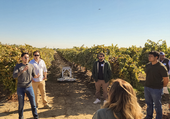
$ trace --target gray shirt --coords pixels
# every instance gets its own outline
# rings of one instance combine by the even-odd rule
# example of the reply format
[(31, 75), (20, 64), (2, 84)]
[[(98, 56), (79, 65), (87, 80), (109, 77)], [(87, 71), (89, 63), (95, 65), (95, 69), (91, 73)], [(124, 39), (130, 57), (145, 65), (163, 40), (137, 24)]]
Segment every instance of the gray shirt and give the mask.
[[(103, 109), (99, 109), (94, 115), (92, 119), (116, 119), (114, 115), (113, 116), (113, 111), (111, 109), (105, 108)], [(120, 114), (116, 114), (119, 118), (120, 118)]]
[(21, 63), (19, 64), (17, 64), (14, 69), (13, 76), (15, 78), (17, 78), (18, 77), (18, 82), (17, 87), (23, 87), (23, 88), (32, 86), (32, 76), (33, 78), (36, 74), (35, 73), (34, 66), (32, 64), (28, 64), (28, 68), (29, 66), (28, 70), (24, 71), (19, 77), (18, 76), (18, 73), (22, 71), (25, 67), (27, 65), (25, 65)]

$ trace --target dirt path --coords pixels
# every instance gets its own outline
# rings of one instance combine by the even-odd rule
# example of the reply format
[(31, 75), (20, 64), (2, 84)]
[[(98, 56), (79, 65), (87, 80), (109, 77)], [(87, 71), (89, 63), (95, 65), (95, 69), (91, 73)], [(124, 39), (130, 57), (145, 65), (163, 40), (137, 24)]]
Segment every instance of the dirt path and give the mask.
[[(87, 78), (87, 77), (84, 72), (73, 71), (73, 74), (76, 79), (77, 77), (77, 82), (58, 82), (56, 81), (57, 77), (59, 74), (56, 70), (63, 66), (68, 66), (69, 64), (60, 59), (60, 58), (57, 54), (55, 57), (56, 61), (53, 61), (54, 66), (49, 70), (51, 70), (48, 81), (46, 81), (47, 98), (49, 102), (49, 104), (54, 108), (50, 109), (43, 109), (42, 101), (40, 100), (41, 96), (39, 96), (39, 107), (38, 112), (40, 119), (91, 119), (95, 111), (99, 109), (101, 105), (101, 104), (94, 105), (93, 102), (95, 100), (94, 95), (94, 91), (91, 91), (87, 86), (82, 80), (78, 78), (81, 75), (81, 78)], [(18, 112), (17, 114), (18, 106), (18, 102), (16, 101), (8, 101), (6, 102), (5, 100), (0, 103), (0, 119), (18, 119)], [(31, 107), (28, 100), (25, 100), (24, 111), (24, 115), (25, 119), (32, 119), (32, 115), (30, 107)], [(58, 65), (56, 69), (56, 64)]]

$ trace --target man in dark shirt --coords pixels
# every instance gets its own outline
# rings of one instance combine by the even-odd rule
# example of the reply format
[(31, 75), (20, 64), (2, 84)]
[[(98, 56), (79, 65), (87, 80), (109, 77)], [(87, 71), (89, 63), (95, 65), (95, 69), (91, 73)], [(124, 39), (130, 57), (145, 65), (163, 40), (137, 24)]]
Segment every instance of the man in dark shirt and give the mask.
[(169, 59), (165, 57), (165, 53), (164, 52), (160, 52), (160, 62), (162, 62), (166, 67), (168, 71), (168, 75), (170, 76), (170, 60)]
[(111, 77), (111, 70), (110, 63), (103, 59), (105, 58), (104, 55), (105, 57), (104, 53), (99, 53), (98, 56), (98, 61), (95, 62), (93, 66), (92, 75), (92, 76), (95, 80), (95, 82), (96, 94), (95, 92), (96, 100), (92, 103), (96, 104), (101, 102), (100, 97), (100, 91), (101, 85), (103, 90), (103, 95), (104, 101), (105, 103), (107, 96), (107, 86), (109, 85), (109, 81)]
[(145, 71), (146, 75), (146, 80), (144, 90), (145, 100), (147, 104), (147, 117), (146, 115), (145, 119), (152, 119), (153, 117), (153, 102), (156, 112), (156, 119), (162, 119), (162, 111), (161, 96), (163, 89), (163, 87), (166, 87), (168, 83), (169, 79), (168, 74), (168, 72), (166, 68), (163, 64), (158, 61), (159, 55), (159, 53), (155, 51), (151, 51), (153, 52), (149, 52), (149, 54), (148, 59), (150, 63), (147, 64), (146, 67)]
[(38, 115), (37, 113), (35, 100), (34, 93), (32, 86), (32, 77), (37, 78), (41, 75), (38, 74), (37, 76), (35, 73), (34, 66), (32, 64), (28, 64), (29, 58), (29, 54), (27, 53), (22, 53), (21, 57), (22, 61), (22, 63), (16, 65), (14, 69), (13, 76), (14, 78), (18, 78), (17, 88), (18, 100), (19, 104), (18, 111), (19, 115), (19, 119), (24, 119), (23, 115), (24, 99), (25, 93), (26, 93), (29, 99), (31, 105), (32, 111), (32, 113), (34, 117), (34, 119), (38, 119)]

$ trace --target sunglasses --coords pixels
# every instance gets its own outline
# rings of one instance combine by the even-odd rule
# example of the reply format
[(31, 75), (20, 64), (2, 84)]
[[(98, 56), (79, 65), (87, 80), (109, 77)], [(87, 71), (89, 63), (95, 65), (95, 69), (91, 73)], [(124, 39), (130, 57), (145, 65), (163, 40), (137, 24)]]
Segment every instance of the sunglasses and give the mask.
[(40, 55), (34, 55), (35, 57)]
[(29, 59), (29, 57), (25, 57), (25, 59)]

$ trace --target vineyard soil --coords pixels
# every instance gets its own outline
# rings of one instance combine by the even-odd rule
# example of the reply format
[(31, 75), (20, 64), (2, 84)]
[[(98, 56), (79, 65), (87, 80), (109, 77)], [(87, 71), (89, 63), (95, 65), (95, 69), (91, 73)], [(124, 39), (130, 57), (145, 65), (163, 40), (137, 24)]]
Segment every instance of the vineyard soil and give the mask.
[[(102, 104), (103, 103), (94, 105), (93, 102), (95, 99), (94, 95), (95, 91), (94, 83), (91, 79), (91, 72), (87, 71), (87, 72), (82, 68), (81, 67), (77, 67), (77, 68), (73, 67), (73, 77), (77, 79), (77, 81), (75, 82), (57, 82), (56, 78), (61, 76), (61, 67), (72, 65), (64, 60), (56, 53), (54, 59), (55, 57), (55, 61), (52, 62), (52, 66), (49, 70), (48, 80), (46, 82), (47, 98), (49, 102), (49, 104), (54, 108), (50, 109), (43, 109), (42, 101), (41, 98), (40, 94), (39, 97), (39, 107), (38, 112), (40, 119), (91, 119), (93, 115), (102, 105)], [(17, 97), (12, 100), (6, 100), (3, 98), (0, 103), (0, 119), (17, 119), (18, 115), (17, 110), (18, 110), (18, 106)], [(24, 110), (24, 115), (25, 119), (33, 119), (31, 111), (29, 102), (26, 97), (25, 101)], [(142, 107), (142, 110), (145, 117), (146, 111), (146, 105), (143, 98), (139, 98), (139, 102)], [(168, 113), (168, 107), (167, 102), (163, 102), (163, 113)], [(140, 79), (144, 81), (144, 76), (140, 75)]]

